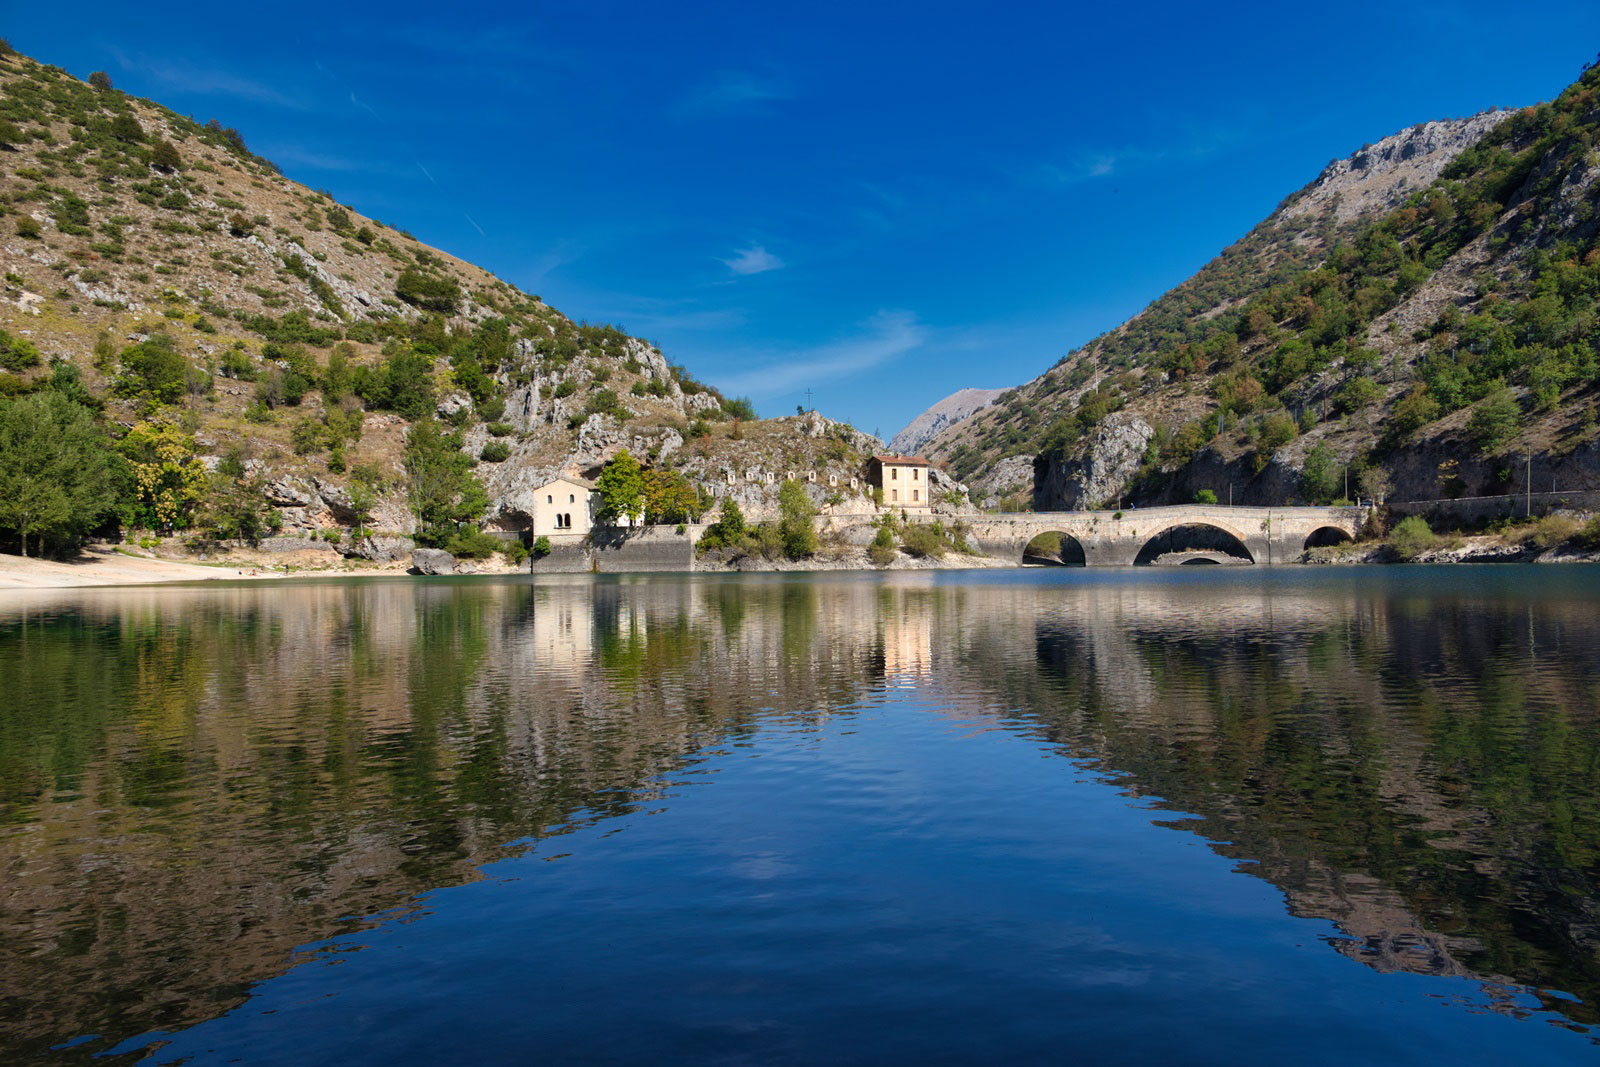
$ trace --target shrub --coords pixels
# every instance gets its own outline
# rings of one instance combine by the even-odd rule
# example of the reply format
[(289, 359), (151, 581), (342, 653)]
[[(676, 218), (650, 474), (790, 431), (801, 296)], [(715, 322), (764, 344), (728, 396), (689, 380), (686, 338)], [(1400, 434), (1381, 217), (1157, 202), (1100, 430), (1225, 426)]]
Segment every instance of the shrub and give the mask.
[(1545, 550), (1571, 541), (1579, 534), (1580, 528), (1577, 519), (1564, 515), (1547, 515), (1537, 522), (1524, 534), (1524, 540), (1540, 550)]
[(460, 297), (460, 288), (453, 280), (431, 276), (414, 269), (403, 270), (396, 282), (396, 294), (402, 301), (425, 310), (455, 314)]
[(26, 339), (13, 337), (0, 328), (0, 366), (11, 371), (20, 371), (37, 366), (41, 363), (41, 357), (36, 347)]
[(1335, 398), (1335, 406), (1341, 414), (1353, 413), (1376, 402), (1383, 394), (1382, 388), (1371, 379), (1363, 376), (1358, 376), (1351, 379), (1338, 393)]
[(529, 551), (519, 538), (508, 543), (501, 551), (502, 555), (508, 564), (515, 566), (521, 564), (529, 558)]
[(144, 140), (145, 132), (136, 118), (131, 113), (119, 113), (113, 121), (110, 128), (110, 133), (116, 140), (128, 143), (134, 143)]
[(1196, 493), (1194, 499), (1195, 503), (1209, 505), (1216, 505), (1218, 502), (1217, 494), (1211, 489), (1202, 489)]
[(532, 554), (537, 558), (542, 558), (549, 555), (552, 547), (549, 538), (543, 534), (534, 539), (532, 550)]
[(503, 542), (475, 526), (470, 526), (452, 536), (444, 543), (444, 549), (458, 558), (477, 559), (485, 559), (500, 551), (504, 546)]
[(939, 559), (943, 557), (945, 550), (943, 539), (931, 525), (911, 524), (906, 526), (901, 535), (901, 547), (909, 554), (916, 557)]
[(320, 451), (324, 443), (324, 435), (321, 426), (309, 418), (302, 418), (297, 420), (291, 430), (291, 441), (294, 452), (298, 455), (307, 455)]
[(1426, 521), (1421, 516), (1408, 516), (1400, 521), (1390, 534), (1389, 544), (1401, 559), (1408, 560), (1413, 559), (1436, 543), (1436, 538)]
[(1600, 516), (1596, 516), (1589, 519), (1574, 537), (1574, 541), (1581, 546), (1591, 550), (1600, 549)]
[(886, 523), (881, 526), (867, 550), (868, 557), (874, 565), (881, 567), (889, 565), (897, 558), (898, 552), (895, 546), (892, 527)]
[(504, 462), (511, 454), (510, 446), (503, 441), (490, 441), (484, 445), (480, 452), (480, 459), (485, 462), (494, 463)]
[(509, 424), (504, 422), (493, 422), (488, 424), (487, 429), (490, 434), (497, 437), (502, 437), (511, 435), (514, 431), (513, 427)]
[(24, 215), (19, 217), (16, 223), (16, 231), (19, 236), (26, 239), (40, 239), (42, 235), (41, 225), (38, 221), (29, 216)]
[(222, 356), (219, 362), (219, 371), (223, 376), (243, 381), (253, 381), (257, 375), (256, 367), (247, 353), (239, 349), (228, 349)]
[(111, 79), (105, 71), (95, 71), (90, 74), (88, 78), (88, 84), (97, 91), (108, 92), (113, 89), (113, 84)]

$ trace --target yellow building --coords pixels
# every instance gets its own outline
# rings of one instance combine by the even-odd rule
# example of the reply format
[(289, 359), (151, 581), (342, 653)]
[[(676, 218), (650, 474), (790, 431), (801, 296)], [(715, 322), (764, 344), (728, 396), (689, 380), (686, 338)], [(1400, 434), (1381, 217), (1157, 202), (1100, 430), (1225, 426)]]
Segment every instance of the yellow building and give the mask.
[(588, 534), (593, 524), (593, 517), (598, 506), (598, 495), (593, 484), (578, 478), (562, 476), (538, 488), (535, 492), (532, 537), (547, 536), (553, 540), (570, 539), (577, 540)]
[(873, 485), (881, 489), (883, 506), (906, 510), (927, 510), (931, 505), (930, 476), (932, 465), (926, 458), (912, 456), (890, 455), (873, 455), (868, 463), (868, 478)]

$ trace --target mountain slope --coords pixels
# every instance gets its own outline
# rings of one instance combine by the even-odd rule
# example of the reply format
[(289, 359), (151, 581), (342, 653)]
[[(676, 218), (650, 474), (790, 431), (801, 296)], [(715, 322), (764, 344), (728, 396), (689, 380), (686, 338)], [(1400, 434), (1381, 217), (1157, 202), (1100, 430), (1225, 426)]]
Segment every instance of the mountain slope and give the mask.
[(1119, 498), (1142, 502), (1186, 499), (1201, 488), (1260, 503), (1339, 496), (1345, 468), (1380, 490), (1386, 477), (1402, 497), (1501, 492), (1509, 483), (1510, 456), (1532, 452), (1532, 477), (1574, 488), (1594, 481), (1595, 209), (1597, 157), (1596, 69), (1552, 103), (1411, 128), (1335, 163), (1221, 256), (1117, 330), (1097, 339), (971, 418), (943, 431), (928, 448), (965, 480), (984, 481), (988, 473), (1034, 454), (1036, 478), (1000, 487), (1044, 507), (1082, 506)]
[[(835, 472), (844, 486), (878, 442), (816, 417), (751, 424), (755, 412), (671, 366), (656, 347), (615, 327), (574, 322), (535, 296), (292, 180), (249, 151), (241, 134), (214, 121), (204, 124), (0, 48), (0, 248), (6, 262), (0, 310), (0, 397), (60, 388), (98, 409), (119, 454), (141, 471), (137, 435), (172, 440), (182, 453), (166, 513), (151, 493), (119, 505), (123, 523), (199, 530), (215, 512), (219, 468), (244, 498), (272, 506), (254, 518), (309, 536), (356, 524), (407, 533), (425, 523), (406, 463), (412, 426), (437, 417), (447, 447), (470, 458), (483, 494), (462, 480), (453, 505), (467, 518), (510, 530), (527, 524), (528, 492), (556, 472), (593, 473), (624, 446), (699, 491), (753, 467)], [(759, 517), (766, 500), (748, 499)]]
[(986, 407), (1006, 391), (1001, 389), (964, 388), (944, 398), (921, 413), (888, 442), (889, 451), (900, 454), (914, 454), (946, 428), (963, 420)]

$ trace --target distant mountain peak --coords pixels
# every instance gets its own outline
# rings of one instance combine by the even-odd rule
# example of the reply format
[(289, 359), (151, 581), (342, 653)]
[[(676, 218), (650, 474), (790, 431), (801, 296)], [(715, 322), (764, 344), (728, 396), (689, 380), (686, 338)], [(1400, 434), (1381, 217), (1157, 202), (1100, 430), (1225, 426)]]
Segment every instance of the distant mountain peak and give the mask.
[(1006, 390), (998, 389), (964, 388), (946, 397), (922, 412), (888, 442), (890, 451), (901, 454), (911, 454), (917, 452), (946, 428), (963, 420), (993, 403)]

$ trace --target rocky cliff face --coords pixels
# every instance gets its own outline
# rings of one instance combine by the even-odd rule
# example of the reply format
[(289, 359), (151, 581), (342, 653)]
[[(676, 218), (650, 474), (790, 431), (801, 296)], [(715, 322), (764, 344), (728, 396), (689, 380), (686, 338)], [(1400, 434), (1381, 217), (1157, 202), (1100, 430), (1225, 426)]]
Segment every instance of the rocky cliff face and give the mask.
[(1434, 182), (1448, 164), (1512, 113), (1495, 108), (1461, 120), (1431, 121), (1408, 128), (1361, 149), (1349, 157), (1330, 162), (1321, 175), (1279, 212), (1286, 218), (1314, 218), (1330, 207), (1339, 223), (1399, 207), (1406, 197)]
[(1069, 459), (1052, 452), (1034, 458), (1034, 510), (1089, 510), (1113, 502), (1140, 466), (1146, 447), (1154, 436), (1154, 428), (1140, 416), (1129, 413), (1117, 413), (1095, 428), (1081, 449)]

